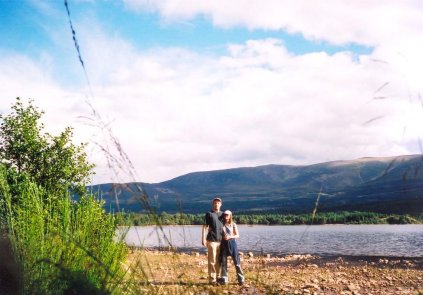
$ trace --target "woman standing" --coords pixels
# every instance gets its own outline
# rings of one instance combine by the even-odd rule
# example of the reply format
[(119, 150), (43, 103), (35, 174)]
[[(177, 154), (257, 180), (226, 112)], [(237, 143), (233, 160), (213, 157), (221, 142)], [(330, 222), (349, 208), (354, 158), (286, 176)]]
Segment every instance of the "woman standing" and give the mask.
[(226, 210), (223, 214), (223, 237), (221, 245), (220, 257), (221, 263), (221, 284), (228, 284), (227, 257), (231, 256), (235, 266), (239, 285), (243, 285), (245, 280), (243, 272), (241, 268), (239, 255), (235, 238), (239, 238), (239, 234), (237, 226), (232, 219), (232, 211)]

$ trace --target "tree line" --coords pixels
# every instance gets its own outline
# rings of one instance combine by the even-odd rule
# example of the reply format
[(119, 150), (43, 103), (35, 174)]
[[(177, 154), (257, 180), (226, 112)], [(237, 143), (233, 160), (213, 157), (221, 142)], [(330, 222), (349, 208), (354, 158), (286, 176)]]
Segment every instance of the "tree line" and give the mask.
[[(423, 223), (423, 214), (415, 216), (407, 215), (386, 214), (371, 212), (362, 212), (356, 211), (352, 212), (346, 211), (340, 212), (321, 212), (314, 215), (310, 214), (277, 214), (273, 213), (251, 214), (234, 214), (234, 220), (237, 224), (260, 225), (309, 225), (313, 224), (317, 225), (332, 224), (419, 224)], [(126, 215), (124, 225), (133, 225), (137, 226), (146, 225), (202, 225), (204, 222), (204, 214), (187, 214), (181, 213), (171, 214), (164, 212), (156, 214), (131, 213)]]

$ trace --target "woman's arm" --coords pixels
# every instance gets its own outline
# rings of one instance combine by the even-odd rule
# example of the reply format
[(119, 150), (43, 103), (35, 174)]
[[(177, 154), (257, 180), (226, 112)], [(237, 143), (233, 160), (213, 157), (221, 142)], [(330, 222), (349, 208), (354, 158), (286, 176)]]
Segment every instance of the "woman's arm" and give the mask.
[(234, 239), (236, 238), (239, 238), (239, 233), (237, 227), (237, 226), (234, 222), (233, 227), (233, 235), (230, 237)]

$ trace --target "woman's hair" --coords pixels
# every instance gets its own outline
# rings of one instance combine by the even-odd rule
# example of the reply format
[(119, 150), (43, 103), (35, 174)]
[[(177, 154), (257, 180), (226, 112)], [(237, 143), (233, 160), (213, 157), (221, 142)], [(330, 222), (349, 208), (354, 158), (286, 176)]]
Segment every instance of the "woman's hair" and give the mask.
[(226, 210), (230, 212), (226, 212), (226, 211), (222, 214), (227, 215), (229, 216), (229, 220), (228, 223), (231, 224), (232, 224), (233, 220), (232, 222), (232, 213), (228, 210)]

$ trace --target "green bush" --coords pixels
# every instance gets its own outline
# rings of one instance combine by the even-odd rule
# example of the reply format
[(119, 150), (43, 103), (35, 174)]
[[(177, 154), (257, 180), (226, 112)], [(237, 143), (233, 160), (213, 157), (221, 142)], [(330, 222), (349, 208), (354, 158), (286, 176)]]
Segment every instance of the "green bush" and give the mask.
[(121, 264), (126, 256), (126, 247), (122, 241), (116, 241), (116, 233), (115, 216), (105, 213), (102, 203), (98, 201), (91, 195), (86, 195), (76, 202), (71, 200), (69, 195), (56, 198), (47, 197), (44, 190), (28, 179), (21, 179), (19, 186), (19, 195), (12, 196), (10, 188), (7, 182), (7, 170), (1, 165), (0, 170), (0, 210), (2, 218), (2, 224), (8, 233), (16, 259), (20, 266), (22, 274), (22, 293), (29, 294), (97, 293), (109, 293), (118, 292), (124, 275)]
[[(43, 132), (44, 125), (39, 123), (43, 113), (34, 106), (32, 99), (25, 105), (18, 97), (9, 115), (0, 115), (0, 234), (7, 237), (10, 242), (15, 260), (18, 264), (20, 272), (20, 285), (22, 294), (72, 294), (119, 293), (122, 289), (122, 281), (125, 275), (121, 265), (126, 256), (126, 248), (123, 242), (117, 239), (117, 225), (116, 216), (105, 212), (103, 204), (92, 195), (87, 193), (85, 186), (90, 181), (93, 165), (87, 162), (87, 156), (84, 151), (85, 144), (74, 145), (72, 141), (72, 128), (67, 128), (58, 137)], [(77, 202), (72, 198), (71, 193), (77, 195)]]

